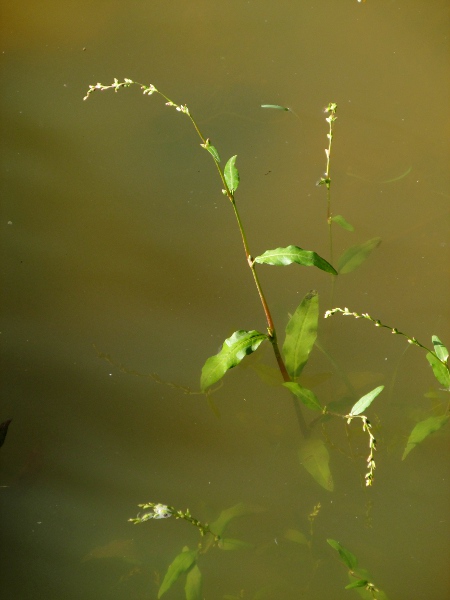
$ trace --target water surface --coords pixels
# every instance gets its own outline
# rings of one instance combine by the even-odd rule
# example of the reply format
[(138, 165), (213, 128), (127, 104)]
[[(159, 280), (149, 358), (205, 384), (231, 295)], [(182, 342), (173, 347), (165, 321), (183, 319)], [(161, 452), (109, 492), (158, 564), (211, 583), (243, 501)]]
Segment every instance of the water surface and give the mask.
[[(339, 104), (332, 157), (333, 209), (355, 225), (355, 234), (335, 230), (334, 254), (379, 235), (383, 241), (364, 266), (337, 281), (332, 304), (369, 313), (430, 345), (432, 333), (448, 344), (448, 116), (448, 7), (444, 1), (238, 2), (56, 2), (23, 2), (3, 7), (2, 32), (3, 93), (2, 104), (2, 393), (0, 421), (14, 419), (1, 452), (0, 475), (2, 514), (2, 591), (8, 598), (154, 598), (168, 565), (185, 544), (195, 549), (199, 533), (188, 524), (171, 519), (134, 526), (127, 522), (145, 500), (171, 504), (211, 523), (223, 509), (244, 501), (266, 511), (231, 522), (229, 536), (251, 542), (254, 548), (231, 553), (214, 549), (201, 558), (205, 598), (349, 598), (347, 572), (325, 540), (332, 537), (353, 551), (390, 599), (443, 599), (448, 593), (448, 431), (437, 432), (401, 462), (408, 435), (416, 422), (442, 412), (443, 399), (422, 351), (368, 324), (339, 317), (320, 323), (321, 341), (351, 381), (358, 397), (381, 383), (387, 388), (369, 411), (379, 442), (375, 485), (364, 488), (367, 439), (354, 424), (347, 435), (342, 421), (324, 427), (335, 485), (333, 493), (321, 488), (298, 463), (297, 452), (301, 439), (289, 394), (262, 382), (252, 368), (234, 368), (214, 397), (219, 419), (202, 395), (186, 394), (166, 382), (198, 391), (201, 366), (237, 328), (265, 330), (265, 320), (243, 254), (238, 231), (211, 161), (186, 118), (153, 97), (144, 99), (137, 89), (96, 95), (82, 103), (88, 85), (125, 77), (154, 84), (178, 103), (186, 103), (224, 159), (237, 153), (241, 182), (237, 198), (253, 254), (293, 243), (329, 258), (325, 190), (314, 185), (324, 171), (327, 125), (322, 110), (331, 100)], [(281, 335), (289, 316), (309, 289), (318, 289), (322, 314), (330, 307), (330, 278), (317, 270), (263, 267), (258, 271)], [(323, 405), (348, 393), (324, 355), (315, 350), (304, 373), (324, 381), (313, 388)], [(309, 534), (308, 516), (319, 502), (311, 550), (284, 537), (289, 528)], [(290, 106), (297, 114), (260, 109), (266, 103)], [(275, 367), (268, 347), (260, 352), (261, 363)], [(179, 581), (166, 598), (183, 598)]]

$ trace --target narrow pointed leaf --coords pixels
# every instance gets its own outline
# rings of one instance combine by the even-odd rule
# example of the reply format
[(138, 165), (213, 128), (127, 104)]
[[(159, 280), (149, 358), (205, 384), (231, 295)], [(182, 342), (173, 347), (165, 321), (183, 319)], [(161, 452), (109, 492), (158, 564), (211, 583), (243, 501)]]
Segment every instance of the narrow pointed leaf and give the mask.
[(410, 435), (404, 452), (402, 458), (403, 461), (414, 447), (425, 439), (431, 434), (437, 431), (445, 425), (449, 419), (449, 415), (443, 415), (441, 416), (434, 416), (427, 419), (416, 424)]
[(318, 438), (311, 438), (303, 442), (303, 443), (299, 450), (299, 458), (301, 463), (317, 482), (320, 485), (328, 491), (333, 491), (334, 485), (331, 473), (329, 467), (329, 453), (322, 439)]
[(210, 524), (211, 531), (218, 536), (222, 536), (229, 522), (234, 518), (251, 514), (263, 512), (264, 509), (255, 505), (250, 505), (243, 503), (239, 503), (228, 509), (223, 510), (216, 521)]
[(161, 598), (164, 593), (168, 591), (177, 580), (181, 574), (189, 570), (195, 562), (197, 557), (197, 551), (186, 550), (180, 553), (169, 566), (158, 592), (158, 599)]
[(240, 363), (246, 355), (250, 354), (255, 351), (264, 340), (267, 339), (267, 335), (256, 331), (237, 330), (230, 338), (226, 339), (221, 350), (218, 354), (208, 358), (203, 367), (201, 377), (201, 389), (204, 391), (223, 377), (227, 371)]
[(320, 404), (314, 393), (310, 390), (301, 386), (301, 385), (296, 382), (284, 382), (283, 386), (289, 389), (304, 405), (313, 410), (322, 412), (323, 409)]
[(439, 336), (433, 335), (432, 337), (433, 347), (434, 345), (434, 350), (439, 359), (445, 362), (448, 360), (449, 354), (448, 350), (447, 349), (438, 337)]
[(202, 575), (196, 563), (190, 570), (187, 575), (185, 587), (185, 596), (186, 600), (203, 600), (202, 589)]
[(354, 227), (341, 215), (336, 215), (331, 218), (331, 220), (339, 225), (344, 229), (352, 232), (354, 231)]
[(286, 329), (286, 337), (283, 346), (283, 355), (285, 360), (285, 364), (289, 374), (293, 378), (298, 377), (308, 360), (310, 352), (313, 347), (317, 337), (319, 310), (318, 294), (314, 289), (305, 296), (288, 323)]
[(353, 416), (359, 415), (366, 410), (377, 396), (379, 395), (384, 388), (384, 386), (379, 386), (370, 392), (359, 399), (354, 405), (351, 410), (349, 414)]
[(333, 548), (339, 553), (341, 559), (348, 568), (353, 571), (357, 568), (358, 564), (357, 558), (349, 551), (345, 548), (338, 542), (332, 539), (327, 539), (328, 544)]
[(362, 244), (354, 246), (350, 248), (342, 254), (338, 261), (338, 270), (339, 274), (343, 274), (351, 272), (361, 265), (370, 255), (375, 248), (381, 243), (381, 238), (377, 237)]
[(265, 104), (261, 105), (261, 108), (275, 109), (278, 110), (287, 111), (291, 110), (289, 108), (278, 105), (268, 104)]
[(336, 275), (337, 273), (333, 266), (313, 251), (307, 251), (297, 246), (291, 245), (290, 246), (266, 251), (261, 255), (255, 258), (256, 263), (278, 266), (286, 266), (295, 263), (305, 266), (314, 266), (324, 271)]
[(233, 195), (238, 187), (240, 180), (239, 173), (235, 165), (237, 154), (236, 156), (231, 157), (226, 164), (224, 171), (224, 177), (228, 187)]
[(216, 148), (213, 146), (209, 144), (201, 144), (201, 146), (207, 150), (213, 156), (214, 160), (218, 163), (220, 162), (220, 157)]
[(427, 353), (426, 357), (432, 368), (434, 376), (437, 380), (446, 390), (450, 390), (450, 372), (448, 366), (444, 365), (441, 361), (437, 359), (435, 355), (431, 353)]

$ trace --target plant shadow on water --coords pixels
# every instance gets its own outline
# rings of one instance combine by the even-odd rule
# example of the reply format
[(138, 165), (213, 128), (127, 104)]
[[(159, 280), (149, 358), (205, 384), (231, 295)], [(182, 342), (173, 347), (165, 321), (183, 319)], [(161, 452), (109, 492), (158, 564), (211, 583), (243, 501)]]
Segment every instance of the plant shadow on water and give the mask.
[[(219, 509), (205, 522), (185, 510), (163, 503), (157, 498), (138, 505), (141, 512), (130, 522), (137, 524), (166, 520), (187, 522), (199, 531), (200, 539), (189, 537), (188, 546), (181, 543), (169, 565), (163, 566), (161, 557), (155, 557), (157, 597), (183, 591), (187, 600), (201, 600), (204, 594), (219, 597), (212, 570), (234, 571), (220, 585), (220, 596), (227, 599), (250, 598), (287, 598), (324, 593), (337, 598), (343, 589), (356, 590), (362, 598), (388, 599), (376, 575), (366, 570), (371, 560), (380, 561), (369, 542), (360, 543), (354, 528), (347, 539), (336, 540), (320, 521), (324, 512), (335, 525), (345, 519), (346, 511), (355, 513), (366, 532), (372, 525), (376, 485), (384, 486), (377, 474), (377, 453), (385, 465), (393, 461), (382, 448), (389, 445), (383, 422), (389, 415), (385, 405), (378, 415), (376, 408), (389, 391), (367, 378), (361, 381), (341, 368), (339, 358), (328, 347), (329, 328), (317, 337), (321, 312), (327, 319), (337, 314), (369, 323), (400, 338), (424, 353), (423, 367), (430, 366), (436, 381), (435, 389), (429, 391), (430, 407), (422, 410), (414, 425), (403, 417), (408, 430), (401, 454), (402, 461), (447, 424), (449, 416), (445, 394), (450, 388), (447, 348), (437, 335), (432, 335), (429, 345), (367, 314), (338, 307), (320, 311), (318, 291), (308, 291), (288, 319), (283, 340), (279, 336), (258, 272), (265, 266), (315, 266), (329, 281), (330, 306), (343, 277), (359, 268), (381, 244), (379, 236), (350, 245), (339, 257), (335, 257), (334, 231), (337, 226), (350, 235), (355, 231), (349, 215), (334, 214), (332, 204), (332, 148), (338, 106), (332, 102), (326, 107), (327, 138), (325, 172), (317, 183), (326, 193), (325, 219), (328, 232), (328, 258), (294, 244), (270, 249), (254, 257), (250, 250), (246, 231), (235, 196), (241, 181), (235, 155), (222, 166), (219, 149), (202, 132), (187, 105), (177, 104), (155, 87), (126, 79), (120, 82), (116, 78), (111, 85), (90, 85), (85, 100), (95, 92), (138, 86), (145, 96), (159, 95), (168, 106), (189, 119), (220, 180), (223, 194), (234, 214), (242, 242), (246, 261), (266, 320), (266, 331), (238, 329), (226, 338), (216, 354), (208, 358), (202, 368), (199, 392), (164, 380), (155, 374), (142, 374), (99, 350), (97, 354), (127, 375), (144, 377), (188, 396), (203, 395), (217, 417), (224, 376), (231, 370), (241, 366), (241, 376), (259, 377), (263, 384), (290, 402), (289, 425), (282, 417), (269, 424), (252, 415), (252, 409), (238, 413), (237, 426), (244, 430), (247, 422), (264, 427), (266, 460), (259, 467), (259, 477), (274, 470), (273, 479), (287, 480), (289, 487), (298, 485), (297, 476), (302, 478), (302, 509), (289, 505), (281, 490), (261, 496), (262, 503), (239, 502)], [(145, 568), (132, 539), (119, 539), (93, 549), (83, 560), (122, 558), (131, 568), (121, 576), (121, 585), (143, 577), (149, 578), (148, 559)], [(335, 494), (336, 483), (332, 463), (344, 463), (339, 476), (340, 486), (345, 479), (348, 492), (339, 492), (326, 504), (316, 501), (319, 489)], [(324, 371), (311, 374), (303, 373), (313, 351), (323, 360)], [(251, 587), (245, 588), (239, 581), (246, 568), (258, 574)], [(261, 108), (285, 112), (287, 118), (297, 117), (286, 107), (265, 103)], [(264, 530), (258, 535), (253, 527), (246, 532), (245, 520), (264, 522)], [(339, 567), (347, 572), (348, 584), (341, 585)], [(407, 170), (383, 184), (401, 180), (409, 174)], [(272, 350), (274, 361), (265, 360), (268, 349)], [(291, 417), (295, 414), (296, 432), (294, 437)], [(323, 574), (327, 573), (327, 589), (323, 588)], [(330, 592), (330, 582), (335, 575), (336, 581)], [(224, 554), (222, 561), (210, 556)], [(332, 562), (333, 551), (340, 564)], [(263, 501), (272, 498), (267, 507)]]

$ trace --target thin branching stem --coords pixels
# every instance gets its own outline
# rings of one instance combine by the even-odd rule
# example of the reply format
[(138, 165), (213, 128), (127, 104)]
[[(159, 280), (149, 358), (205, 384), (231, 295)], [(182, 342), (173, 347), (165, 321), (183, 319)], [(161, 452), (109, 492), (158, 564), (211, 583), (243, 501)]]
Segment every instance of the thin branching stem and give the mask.
[[(223, 188), (223, 192), (231, 202), (243, 243), (246, 260), (251, 270), (252, 274), (264, 312), (267, 323), (268, 336), (272, 346), (278, 366), (284, 381), (291, 381), (278, 346), (276, 330), (263, 290), (256, 272), (256, 266), (249, 249), (244, 227), (237, 208), (233, 192), (229, 187), (227, 183), (222, 169), (219, 164), (218, 160), (211, 155), (218, 171)], [(90, 85), (84, 100), (87, 100), (92, 93), (98, 90), (101, 91), (112, 89), (116, 92), (122, 87), (129, 87), (132, 85), (138, 85), (145, 95), (159, 94), (164, 99), (167, 106), (172, 106), (179, 112), (186, 114), (189, 118), (197, 133), (202, 142), (201, 146), (207, 148), (209, 143), (209, 139), (205, 138), (186, 105), (178, 105), (156, 88), (153, 84), (147, 85), (126, 78), (122, 83), (115, 79), (112, 85), (105, 85), (98, 83), (95, 85)], [(309, 434), (309, 430), (297, 400), (293, 398), (297, 418), (301, 432), (306, 438)]]
[(363, 318), (372, 322), (377, 327), (385, 328), (391, 331), (392, 334), (402, 336), (406, 338), (409, 344), (422, 348), (431, 354), (441, 363), (447, 368), (447, 363), (438, 356), (435, 351), (424, 345), (415, 338), (408, 335), (389, 325), (382, 323), (379, 319), (375, 319), (367, 313), (360, 314), (356, 312), (349, 311), (349, 309), (336, 307), (330, 310), (327, 310), (324, 316), (327, 318), (337, 313), (340, 313), (345, 316), (352, 316), (357, 319)]

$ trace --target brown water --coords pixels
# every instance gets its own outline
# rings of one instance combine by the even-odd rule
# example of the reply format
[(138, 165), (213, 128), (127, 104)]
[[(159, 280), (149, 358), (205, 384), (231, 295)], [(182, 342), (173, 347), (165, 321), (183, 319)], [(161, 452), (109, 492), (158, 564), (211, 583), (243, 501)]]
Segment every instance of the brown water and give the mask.
[[(339, 317), (321, 323), (321, 340), (361, 395), (383, 383), (387, 388), (369, 411), (379, 443), (375, 485), (367, 490), (363, 484), (367, 440), (353, 424), (348, 445), (342, 421), (326, 425), (335, 492), (324, 491), (299, 464), (296, 452), (301, 440), (288, 392), (264, 384), (251, 369), (234, 369), (214, 397), (219, 419), (203, 397), (121, 371), (118, 365), (198, 390), (201, 365), (235, 329), (265, 329), (264, 317), (246, 265), (236, 226), (211, 162), (185, 117), (134, 90), (98, 94), (82, 103), (88, 84), (126, 77), (154, 84), (179, 103), (186, 103), (224, 158), (237, 153), (242, 182), (237, 197), (253, 254), (292, 243), (328, 256), (325, 190), (314, 186), (325, 168), (326, 125), (322, 108), (332, 101), (339, 103), (332, 158), (334, 212), (343, 214), (356, 228), (355, 234), (335, 231), (335, 254), (377, 235), (384, 241), (364, 266), (338, 280), (333, 304), (369, 313), (429, 344), (433, 333), (450, 345), (448, 305), (448, 7), (446, 1), (297, 1), (47, 2), (4, 3), (2, 10), (2, 324), (2, 385), (0, 421), (13, 418), (1, 455), (1, 597), (23, 599), (154, 598), (168, 565), (185, 544), (194, 549), (200, 537), (194, 527), (172, 519), (131, 526), (139, 501), (163, 502), (192, 512), (199, 520), (212, 522), (221, 510), (242, 502), (261, 506), (266, 512), (232, 521), (228, 535), (250, 542), (255, 547), (237, 552), (211, 551), (201, 558), (205, 598), (351, 599), (345, 568), (325, 540), (332, 537), (351, 550), (391, 599), (440, 600), (448, 596), (448, 430), (441, 430), (400, 461), (407, 438), (415, 422), (442, 411), (442, 398), (423, 353), (370, 324)], [(315, 269), (261, 267), (259, 273), (281, 334), (288, 317), (308, 289), (319, 290), (322, 314), (330, 305), (330, 278)], [(345, 393), (340, 378), (320, 351), (314, 351), (305, 375), (332, 374), (315, 391), (323, 405)], [(283, 537), (290, 528), (309, 534), (308, 516), (320, 501), (311, 551)], [(262, 103), (288, 105), (299, 115), (260, 109)], [(183, 585), (178, 581), (165, 598), (184, 598)], [(275, 366), (268, 348), (261, 350), (262, 363)], [(98, 357), (109, 353), (115, 365)]]

